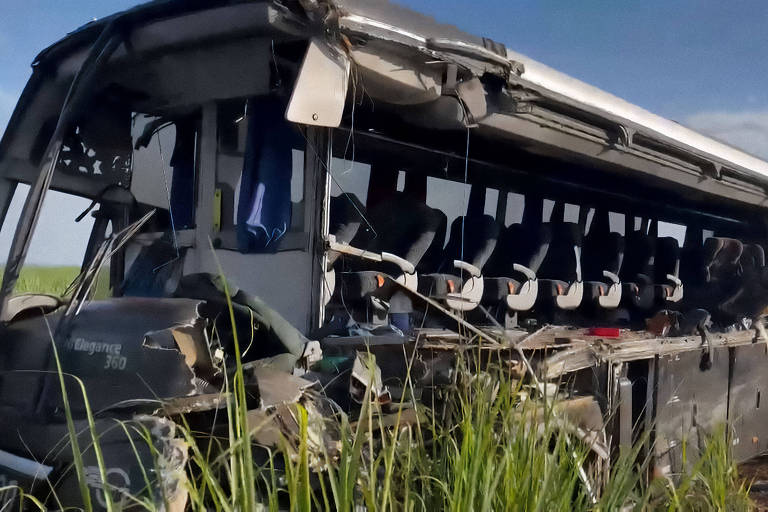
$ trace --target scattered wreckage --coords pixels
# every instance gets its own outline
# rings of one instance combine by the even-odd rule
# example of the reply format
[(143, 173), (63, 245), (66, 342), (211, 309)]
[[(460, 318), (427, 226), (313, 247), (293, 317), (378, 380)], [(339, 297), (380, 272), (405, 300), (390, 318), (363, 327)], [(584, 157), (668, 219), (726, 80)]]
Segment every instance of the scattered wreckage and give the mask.
[[(395, 5), (352, 0), (195, 1), (157, 0), (88, 24), (42, 52), (0, 144), (0, 202), (4, 215), (20, 184), (29, 185), (0, 290), (0, 485), (14, 483), (45, 496), (51, 481), (62, 504), (79, 504), (67, 429), (55, 361), (84, 384), (87, 402), (71, 378), (67, 396), (78, 432), (87, 432), (87, 404), (95, 413), (110, 485), (134, 494), (144, 489), (130, 442), (115, 427), (115, 418), (148, 430), (167, 470), (153, 484), (174, 508), (184, 507), (185, 446), (174, 435), (173, 417), (222, 408), (221, 389), (239, 345), (250, 398), (249, 422), (263, 426), (255, 442), (268, 445), (297, 431), (292, 409), (298, 401), (322, 415), (353, 411), (361, 401), (398, 402), (405, 371), (423, 388), (449, 383), (456, 354), (478, 351), (502, 355), (545, 390), (553, 390), (577, 411), (577, 428), (604, 460), (647, 430), (655, 468), (664, 475), (680, 470), (682, 443), (728, 421), (739, 460), (768, 449), (768, 423), (760, 392), (768, 386), (763, 318), (768, 301), (766, 268), (768, 164), (557, 72), (488, 39), (475, 37)], [(49, 189), (93, 201), (79, 218), (92, 224), (81, 273), (65, 297), (13, 293)], [(106, 506), (92, 449), (83, 462), (95, 505)], [(111, 297), (94, 298), (100, 280), (108, 279)], [(241, 289), (226, 288), (221, 273)]]

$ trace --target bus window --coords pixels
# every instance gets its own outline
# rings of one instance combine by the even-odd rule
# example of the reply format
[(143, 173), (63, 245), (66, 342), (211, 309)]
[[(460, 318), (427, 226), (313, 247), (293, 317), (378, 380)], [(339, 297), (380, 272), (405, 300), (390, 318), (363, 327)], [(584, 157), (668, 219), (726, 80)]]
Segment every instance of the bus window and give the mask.
[(397, 181), (396, 186), (396, 190), (399, 192), (403, 192), (405, 189), (405, 171), (400, 170), (398, 173)]
[(609, 219), (610, 229), (612, 232), (616, 232), (626, 236), (625, 229), (625, 221), (624, 214), (613, 212), (609, 212)]
[[(566, 202), (564, 210), (564, 221), (568, 222), (577, 223), (579, 219), (579, 213), (580, 209), (579, 205), (572, 204)], [(552, 220), (558, 220), (557, 218)]]
[(358, 198), (362, 204), (366, 204), (371, 168), (369, 164), (333, 157), (331, 164), (331, 195), (336, 197), (343, 193), (352, 194)]
[(658, 224), (658, 237), (670, 237), (675, 238), (678, 242), (679, 246), (683, 246), (684, 240), (685, 238), (686, 226), (667, 222), (659, 221)]
[[(61, 295), (80, 271), (85, 255), (89, 236), (94, 224), (94, 218), (88, 215), (79, 222), (74, 221), (91, 203), (90, 199), (54, 191), (49, 191), (43, 204), (38, 226), (32, 238), (28, 254), (13, 293), (39, 293)], [(29, 189), (28, 185), (18, 184), (0, 234), (0, 248), (3, 260), (7, 257), (18, 220)], [(109, 269), (102, 269), (95, 290), (97, 299), (108, 295), (109, 281)]]
[(165, 229), (186, 229), (194, 226), (195, 182), (195, 151), (197, 136), (197, 122), (195, 117), (168, 119), (136, 114), (133, 119), (132, 130), (133, 143), (131, 192), (138, 203), (164, 210), (169, 213), (169, 225)]
[(466, 183), (451, 181), (433, 177), (428, 177), (427, 182), (427, 205), (442, 211), (446, 215), (448, 227), (458, 217), (466, 215), (471, 185)]
[(504, 222), (506, 226), (513, 224), (522, 222), (523, 213), (525, 206), (525, 196), (510, 191), (507, 196), (507, 207)]
[(549, 222), (557, 220), (563, 220), (561, 219), (552, 219), (552, 210), (553, 212), (555, 202), (548, 199), (544, 199), (543, 204), (543, 214), (542, 218), (543, 222)]
[(495, 217), (496, 213), (499, 195), (499, 191), (495, 189), (491, 188), (487, 188), (486, 191), (485, 203), (484, 210), (484, 214), (489, 215)]

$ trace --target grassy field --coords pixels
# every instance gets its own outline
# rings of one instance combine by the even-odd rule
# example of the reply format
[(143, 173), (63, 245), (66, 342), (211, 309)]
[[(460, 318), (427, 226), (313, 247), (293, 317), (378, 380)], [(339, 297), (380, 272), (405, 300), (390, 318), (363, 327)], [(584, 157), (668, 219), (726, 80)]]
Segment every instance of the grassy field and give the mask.
[[(80, 273), (79, 267), (71, 266), (50, 267), (46, 266), (24, 266), (22, 270), (15, 289), (15, 294), (32, 293), (40, 293), (61, 296), (73, 281)], [(110, 296), (109, 283), (109, 267), (104, 267), (101, 271), (94, 289), (93, 298), (102, 299)]]
[(22, 270), (16, 286), (16, 293), (43, 293), (55, 295), (61, 295), (73, 280), (79, 273), (79, 267), (70, 266), (60, 267), (24, 266)]

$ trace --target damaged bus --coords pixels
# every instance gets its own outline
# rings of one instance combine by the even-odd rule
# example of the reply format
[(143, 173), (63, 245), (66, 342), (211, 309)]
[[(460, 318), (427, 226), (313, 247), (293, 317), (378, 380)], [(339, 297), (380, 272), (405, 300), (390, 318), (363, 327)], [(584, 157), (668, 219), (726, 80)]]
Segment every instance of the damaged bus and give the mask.
[[(768, 303), (767, 247), (768, 164), (544, 66), (492, 40), (467, 34), (391, 3), (356, 0), (156, 0), (83, 26), (41, 53), (0, 143), (0, 209), (4, 217), (14, 195), (27, 190), (0, 290), (0, 486), (12, 482), (45, 498), (53, 481), (60, 505), (81, 505), (71, 450), (60, 449), (68, 431), (67, 410), (77, 431), (87, 431), (88, 407), (94, 412), (109, 484), (135, 494), (146, 488), (131, 444), (112, 427), (116, 418), (144, 424), (169, 469), (152, 484), (182, 504), (184, 491), (177, 475), (187, 459), (184, 446), (174, 435), (174, 415), (219, 409), (222, 381), (240, 357), (253, 395), (252, 410), (267, 422), (285, 413), (284, 404), (301, 399), (318, 414), (351, 411), (363, 400), (400, 401), (405, 354), (413, 354), (415, 387), (448, 381), (454, 355), (469, 345), (506, 355), (543, 387), (554, 386), (564, 400), (582, 400), (604, 459), (645, 431), (651, 436), (653, 465), (662, 475), (678, 472), (683, 464), (683, 436), (703, 436), (719, 423), (729, 423), (737, 459), (745, 460), (768, 449), (768, 411), (760, 397), (768, 382), (764, 313)], [(80, 273), (64, 296), (13, 293), (49, 191), (91, 202), (76, 220), (91, 226)], [(83, 462), (95, 505), (106, 507), (96, 455), (89, 450)], [(75, 381), (60, 385), (57, 367), (83, 382), (87, 403)], [(367, 367), (358, 354), (375, 353), (379, 367)]]

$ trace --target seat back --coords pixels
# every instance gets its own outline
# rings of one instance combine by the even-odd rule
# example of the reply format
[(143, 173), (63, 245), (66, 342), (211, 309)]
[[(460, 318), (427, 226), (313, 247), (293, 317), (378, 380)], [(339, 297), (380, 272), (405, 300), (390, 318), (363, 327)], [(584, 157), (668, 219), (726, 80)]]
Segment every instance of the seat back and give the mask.
[(342, 193), (340, 196), (331, 196), (329, 207), (329, 233), (335, 236), (337, 242), (348, 244), (353, 240), (361, 226), (365, 223), (364, 218), (366, 215), (366, 209), (355, 194), (349, 193)]
[[(367, 213), (365, 207), (357, 197), (356, 195), (349, 193), (343, 193), (338, 196), (331, 196), (329, 204), (329, 233), (335, 237), (337, 242), (345, 244), (349, 244), (356, 238), (362, 227), (364, 232), (369, 233), (370, 229), (367, 222)], [(331, 250), (328, 254), (328, 261), (329, 269), (338, 260), (341, 255)], [(370, 243), (367, 239), (365, 243)]]
[(491, 215), (469, 215), (456, 218), (451, 225), (449, 241), (443, 252), (443, 258), (438, 271), (443, 272), (453, 272), (453, 260), (460, 260), (472, 264), (482, 270), (490, 258), (497, 244), (501, 230), (500, 226)]
[(584, 239), (584, 247), (582, 261), (585, 280), (600, 281), (604, 279), (603, 271), (608, 271), (618, 275), (623, 265), (625, 244), (624, 237), (619, 233), (610, 231), (608, 212), (604, 210), (596, 210), (589, 232)]
[(633, 231), (625, 237), (625, 255), (620, 274), (622, 282), (635, 282), (638, 274), (644, 274), (652, 279), (655, 257), (655, 239), (642, 231)]
[(170, 234), (166, 233), (147, 247), (143, 247), (126, 272), (125, 277), (120, 287), (121, 294), (125, 296), (150, 297), (168, 297), (175, 289), (183, 272), (184, 255), (188, 249), (184, 247), (177, 248), (171, 240)]
[(512, 224), (501, 231), (496, 247), (485, 267), (485, 275), (492, 277), (511, 277), (514, 271), (513, 265), (517, 263), (528, 268), (537, 274), (549, 250), (552, 238), (552, 234), (549, 225), (541, 224), (534, 226), (526, 226), (522, 224)]
[[(351, 245), (376, 252), (390, 252), (418, 266), (424, 256), (435, 250), (434, 247), (442, 248), (444, 241), (444, 232), (440, 230), (445, 224), (444, 214), (420, 201), (401, 192), (394, 192), (388, 199), (383, 200), (370, 210), (370, 221), (376, 233), (360, 230)], [(355, 243), (360, 238), (361, 244)]]
[(656, 246), (654, 262), (654, 278), (655, 283), (667, 283), (667, 275), (679, 276), (680, 264), (680, 256), (681, 250), (678, 241), (673, 237), (661, 237), (656, 240)]
[(765, 253), (763, 247), (757, 244), (743, 244), (743, 251), (740, 260), (742, 269), (745, 271), (756, 271), (765, 267)]
[(576, 223), (560, 221), (546, 223), (547, 228), (551, 233), (551, 243), (539, 269), (538, 276), (544, 279), (553, 279), (571, 282), (582, 280), (581, 263), (582, 237), (580, 226)]
[(435, 231), (435, 237), (422, 257), (420, 261), (416, 266), (418, 272), (422, 274), (436, 271), (440, 267), (443, 260), (444, 246), (446, 238), (447, 224), (447, 217), (444, 212), (438, 209), (432, 209), (432, 213), (437, 220), (437, 227)]
[(721, 281), (732, 279), (740, 273), (740, 261), (743, 251), (743, 246), (742, 242), (736, 239), (723, 237), (711, 237), (704, 241), (703, 250), (703, 274), (706, 282)]

